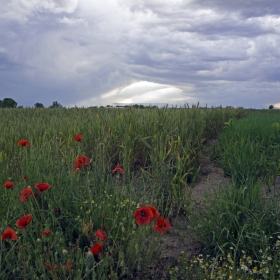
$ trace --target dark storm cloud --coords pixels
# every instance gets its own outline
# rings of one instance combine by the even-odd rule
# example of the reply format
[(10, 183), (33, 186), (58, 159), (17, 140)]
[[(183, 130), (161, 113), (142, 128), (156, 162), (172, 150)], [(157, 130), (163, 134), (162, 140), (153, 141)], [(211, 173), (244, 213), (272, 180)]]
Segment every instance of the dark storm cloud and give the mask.
[(267, 1), (259, 0), (250, 1), (246, 0), (237, 0), (233, 1), (229, 0), (213, 0), (209, 1), (205, 0), (198, 0), (192, 2), (199, 5), (205, 7), (215, 9), (219, 11), (229, 11), (237, 13), (247, 18), (254, 17), (260, 17), (268, 15), (280, 15), (280, 2), (276, 0), (265, 0)]
[[(125, 92), (125, 88), (134, 82), (143, 81), (162, 84), (168, 86), (159, 86), (160, 91), (153, 91), (154, 84), (145, 84), (146, 92), (151, 86), (151, 94), (160, 99), (160, 95), (167, 100), (184, 100), (188, 98), (194, 102), (199, 101), (213, 105), (225, 105), (259, 107), (279, 102), (279, 84), (280, 56), (279, 46), (280, 20), (280, 2), (270, 0), (266, 1), (192, 0), (133, 0), (105, 0), (101, 2), (86, 0), (55, 0), (0, 0), (3, 10), (0, 14), (0, 83), (0, 99), (12, 95), (21, 105), (30, 106), (37, 102), (48, 104), (57, 99), (64, 105), (99, 105), (103, 102), (113, 103), (115, 98), (134, 96), (144, 96), (142, 83), (142, 90), (132, 86)], [(182, 90), (174, 91), (175, 87)], [(112, 95), (105, 94), (114, 91)]]
[[(134, 0), (133, 2), (128, 0), (127, 1), (123, 0), (122, 2), (130, 5), (131, 10), (134, 11), (145, 10), (149, 9), (157, 13), (168, 15), (175, 15), (181, 12), (182, 13), (187, 10), (196, 11), (202, 9), (216, 10), (220, 13), (237, 13), (247, 18), (252, 17), (259, 17), (269, 15), (280, 15), (280, 4), (278, 0), (265, 0), (267, 1), (259, 0), (234, 0), (236, 1), (228, 0), (200, 0), (178, 1), (171, 1), (149, 0), (151, 1)], [(169, 4), (172, 4), (174, 8), (172, 9), (168, 9)]]

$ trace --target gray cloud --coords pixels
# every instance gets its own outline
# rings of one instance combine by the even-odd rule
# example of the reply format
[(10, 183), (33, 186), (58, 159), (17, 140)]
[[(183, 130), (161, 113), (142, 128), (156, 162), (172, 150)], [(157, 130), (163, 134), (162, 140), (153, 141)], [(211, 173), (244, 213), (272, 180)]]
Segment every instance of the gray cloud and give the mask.
[(247, 18), (256, 17), (262, 17), (268, 15), (280, 15), (280, 5), (279, 1), (275, 0), (268, 0), (264, 1), (260, 0), (250, 1), (237, 0), (233, 1), (227, 0), (215, 0), (211, 1), (203, 0), (192, 1), (200, 5), (211, 9), (215, 9), (219, 11), (232, 11), (230, 12), (238, 13)]
[[(117, 0), (105, 0), (99, 3), (88, 0), (54, 1), (40, 0), (0, 0), (0, 4), (5, 8), (0, 13), (0, 83), (0, 99), (12, 96), (20, 105), (31, 106), (38, 101), (50, 106), (52, 101), (57, 100), (64, 105), (84, 104), (99, 105), (105, 102), (120, 102), (122, 98), (140, 100), (139, 93), (148, 100), (163, 99), (159, 101), (186, 100), (214, 105), (227, 105), (251, 107), (260, 107), (279, 102), (279, 84), (280, 52), (278, 47), (280, 42), (280, 3), (270, 0), (266, 1), (178, 0), (163, 1), (157, 0)], [(141, 89), (134, 87), (125, 94), (120, 90), (108, 100), (101, 97), (107, 93), (140, 81), (145, 81), (159, 84), (156, 92), (150, 83)], [(176, 98), (171, 97), (176, 91)]]
[(19, 23), (25, 23), (33, 17), (34, 15), (42, 13), (51, 13), (55, 14), (64, 13), (73, 13), (78, 5), (79, 0), (11, 0), (5, 1), (7, 0), (2, 0), (0, 1), (2, 12), (1, 10), (0, 19), (7, 21), (15, 21)]

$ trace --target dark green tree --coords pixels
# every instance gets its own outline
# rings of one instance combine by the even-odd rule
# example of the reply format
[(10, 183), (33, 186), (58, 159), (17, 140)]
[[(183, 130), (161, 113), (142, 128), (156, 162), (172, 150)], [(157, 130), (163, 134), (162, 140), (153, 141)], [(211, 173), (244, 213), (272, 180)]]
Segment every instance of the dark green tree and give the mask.
[(0, 107), (5, 108), (16, 108), (17, 106), (17, 102), (10, 98), (5, 98), (1, 101), (0, 102)]
[(274, 109), (274, 106), (273, 105), (269, 105), (269, 109)]
[(41, 103), (35, 103), (34, 107), (37, 108), (44, 108), (44, 105)]
[(51, 104), (50, 108), (62, 108), (62, 105), (56, 101), (54, 101), (52, 105)]

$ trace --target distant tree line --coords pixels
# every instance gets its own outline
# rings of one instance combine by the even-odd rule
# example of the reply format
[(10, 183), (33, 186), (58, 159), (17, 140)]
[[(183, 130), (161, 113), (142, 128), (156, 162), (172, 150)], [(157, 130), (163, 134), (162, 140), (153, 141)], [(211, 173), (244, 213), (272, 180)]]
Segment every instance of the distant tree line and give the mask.
[(13, 99), (9, 98), (5, 98), (2, 100), (0, 100), (0, 108), (16, 108), (17, 106), (17, 101), (16, 103)]
[[(54, 101), (52, 105), (48, 107), (51, 108), (62, 108), (63, 106), (59, 103), (56, 101)], [(44, 108), (44, 105), (41, 103), (35, 103), (34, 107), (37, 108)]]
[[(116, 105), (116, 108), (125, 108), (132, 107), (138, 109), (143, 109), (147, 108), (150, 109), (159, 108), (155, 105), (151, 106), (152, 105), (145, 106), (141, 104), (134, 104), (132, 105)], [(110, 106), (108, 105), (105, 107), (112, 107), (114, 106)]]
[(35, 103), (34, 107), (37, 108), (44, 108), (44, 105), (41, 103)]
[[(19, 108), (23, 108), (23, 106), (19, 106), (17, 107), (17, 102), (11, 98), (5, 98), (2, 100), (0, 100), (0, 108)], [(56, 101), (54, 101), (51, 106), (48, 107), (51, 108), (62, 108), (63, 106), (61, 104)], [(44, 105), (41, 103), (35, 103), (34, 106), (34, 108), (44, 108)]]
[[(0, 100), (0, 108), (19, 108), (23, 108), (23, 106), (19, 106), (17, 107), (17, 102), (11, 98), (5, 98), (2, 100)], [(131, 105), (116, 105), (116, 108), (126, 108), (131, 107), (139, 109), (145, 109), (145, 108), (149, 109), (153, 109), (158, 108), (157, 106), (153, 105), (154, 106), (148, 105), (150, 106), (145, 106), (141, 104), (135, 104)], [(50, 108), (60, 108), (64, 107), (57, 101), (54, 101), (49, 107)], [(41, 103), (35, 103), (34, 106), (34, 108), (45, 108), (45, 106)], [(274, 105), (269, 105), (269, 109), (274, 109)], [(110, 105), (106, 105), (106, 108), (113, 108), (114, 107)], [(228, 106), (225, 108), (233, 108), (232, 106)], [(101, 108), (105, 108), (104, 106), (103, 106), (98, 107)], [(94, 106), (94, 108), (98, 108), (97, 106)]]
[[(17, 107), (17, 102), (11, 98), (5, 98), (2, 100), (0, 100), (0, 108), (19, 108), (23, 108), (23, 106), (19, 106)], [(118, 105), (115, 107), (119, 108), (118, 107), (126, 108), (131, 107), (139, 109), (150, 108), (157, 108), (157, 106), (145, 106), (141, 104), (134, 104), (132, 105), (126, 105), (122, 106)], [(64, 107), (57, 101), (54, 101), (51, 106), (48, 107), (50, 108), (60, 108)], [(34, 108), (45, 108), (45, 107), (42, 103), (38, 103), (38, 102), (34, 104)], [(106, 105), (106, 108), (113, 108), (113, 106), (111, 105)], [(100, 106), (100, 108), (104, 108), (104, 106)], [(98, 106), (93, 106), (96, 107)]]
[[(0, 108), (19, 108), (23, 108), (23, 106), (19, 106), (17, 107), (17, 102), (14, 100), (10, 98), (5, 98), (2, 100), (0, 100)], [(158, 107), (154, 105), (155, 106), (148, 105), (150, 106), (145, 106), (141, 104), (135, 104), (131, 105), (122, 105), (124, 106), (117, 105), (116, 108), (126, 108), (131, 107), (139, 109), (143, 109), (147, 108), (151, 109), (152, 108), (158, 108)], [(64, 107), (57, 101), (54, 101), (49, 107), (50, 108), (60, 108)], [(42, 103), (36, 102), (33, 107), (36, 108), (45, 108), (45, 107)], [(113, 108), (113, 106), (111, 105), (106, 105), (106, 108)], [(104, 106), (100, 106), (99, 108), (105, 108)], [(99, 107), (95, 106), (93, 106), (97, 108)]]

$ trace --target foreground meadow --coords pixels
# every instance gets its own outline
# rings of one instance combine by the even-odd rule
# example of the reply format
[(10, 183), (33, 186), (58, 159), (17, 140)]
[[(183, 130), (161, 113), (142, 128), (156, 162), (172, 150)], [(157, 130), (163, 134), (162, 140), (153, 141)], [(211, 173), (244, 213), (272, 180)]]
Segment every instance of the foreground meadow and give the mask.
[[(266, 279), (277, 279), (280, 262), (278, 258), (280, 239), (277, 189), (271, 192), (276, 176), (280, 174), (280, 137), (280, 115), (277, 111), (251, 112), (242, 109), (222, 108), (201, 109), (194, 106), (192, 108), (172, 109), (163, 108), (139, 109), (132, 108), (120, 109), (93, 108), (83, 109), (0, 109), (0, 164), (1, 199), (0, 210), (0, 279), (212, 279)], [(191, 196), (192, 189), (200, 177), (200, 157), (205, 143), (210, 139), (219, 137), (219, 146), (212, 146), (208, 156), (222, 165), (225, 175), (232, 178), (232, 186), (218, 185), (212, 197), (205, 196), (202, 206), (196, 209)], [(185, 229), (185, 236), (193, 235), (201, 246), (201, 253), (193, 257), (184, 251), (184, 243), (177, 259), (163, 265), (161, 248), (166, 236), (171, 236), (178, 221), (186, 220), (189, 224)]]

